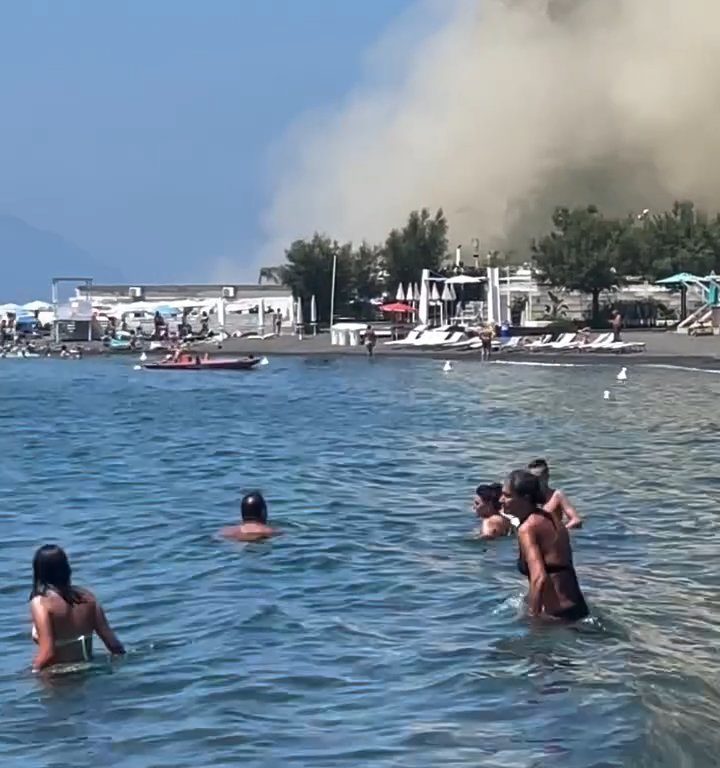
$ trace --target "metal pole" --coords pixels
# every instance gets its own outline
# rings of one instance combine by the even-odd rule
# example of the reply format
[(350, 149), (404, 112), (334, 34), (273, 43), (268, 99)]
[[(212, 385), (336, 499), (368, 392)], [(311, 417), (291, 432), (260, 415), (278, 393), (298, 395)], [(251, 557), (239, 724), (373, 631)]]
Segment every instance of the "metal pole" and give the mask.
[(334, 320), (335, 292), (336, 277), (337, 259), (337, 250), (335, 249), (333, 253), (332, 283), (331, 288), (330, 315), (330, 327), (331, 333)]

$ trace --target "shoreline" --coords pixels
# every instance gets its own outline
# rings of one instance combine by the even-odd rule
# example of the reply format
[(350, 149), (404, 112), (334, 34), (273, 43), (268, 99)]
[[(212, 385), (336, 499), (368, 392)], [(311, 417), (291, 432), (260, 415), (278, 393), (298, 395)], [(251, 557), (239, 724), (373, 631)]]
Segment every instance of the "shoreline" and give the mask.
[[(628, 332), (623, 334), (623, 340), (646, 343), (646, 351), (627, 353), (559, 351), (524, 351), (517, 349), (507, 352), (494, 352), (489, 362), (507, 364), (565, 366), (580, 365), (609, 365), (622, 366), (649, 365), (702, 370), (720, 370), (720, 337), (712, 336), (693, 338), (671, 332)], [(266, 339), (230, 338), (220, 343), (196, 343), (189, 348), (196, 354), (207, 354), (212, 357), (254, 354), (259, 357), (298, 357), (314, 359), (366, 358), (367, 354), (363, 346), (332, 346), (328, 333), (298, 339), (294, 334)], [(381, 341), (375, 349), (375, 357), (382, 359), (421, 359), (463, 361), (482, 364), (479, 351), (455, 349), (387, 348)], [(83, 357), (129, 358), (137, 360), (142, 351), (110, 351), (99, 342), (68, 343), (68, 347), (82, 348)], [(161, 357), (163, 351), (146, 351), (149, 358)]]

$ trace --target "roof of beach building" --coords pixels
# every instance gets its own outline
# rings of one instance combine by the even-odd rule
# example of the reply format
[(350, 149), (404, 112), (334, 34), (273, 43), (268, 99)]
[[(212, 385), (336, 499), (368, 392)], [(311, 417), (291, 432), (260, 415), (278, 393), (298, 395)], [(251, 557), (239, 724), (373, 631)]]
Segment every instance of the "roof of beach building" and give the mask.
[[(135, 284), (115, 285), (92, 284), (90, 291), (93, 296), (113, 297), (119, 299), (127, 299), (135, 295), (130, 289), (139, 288), (144, 299), (183, 298), (200, 298), (217, 299), (225, 293), (224, 289), (229, 288), (233, 289), (232, 299), (267, 297), (283, 297), (291, 295), (291, 290), (287, 287), (282, 285), (262, 284), (234, 284), (230, 283), (216, 284), (149, 284), (145, 285)], [(87, 288), (79, 285), (77, 289), (79, 295), (85, 295)]]

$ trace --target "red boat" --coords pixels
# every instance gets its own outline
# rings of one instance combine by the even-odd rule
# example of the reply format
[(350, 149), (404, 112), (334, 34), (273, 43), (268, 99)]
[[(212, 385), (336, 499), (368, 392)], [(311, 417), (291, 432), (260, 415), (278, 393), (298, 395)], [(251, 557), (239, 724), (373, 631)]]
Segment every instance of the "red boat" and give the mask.
[(261, 358), (252, 357), (242, 358), (201, 358), (195, 355), (184, 354), (176, 360), (168, 360), (155, 363), (146, 363), (143, 367), (148, 370), (190, 370), (194, 371), (207, 370), (249, 370), (260, 364)]

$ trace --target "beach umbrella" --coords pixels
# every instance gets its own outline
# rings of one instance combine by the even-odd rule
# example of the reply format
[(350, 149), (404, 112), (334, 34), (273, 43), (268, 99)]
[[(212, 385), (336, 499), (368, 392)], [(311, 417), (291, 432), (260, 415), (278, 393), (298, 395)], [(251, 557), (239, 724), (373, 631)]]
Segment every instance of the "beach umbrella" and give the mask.
[(31, 312), (40, 311), (48, 311), (52, 310), (52, 305), (47, 302), (39, 300), (36, 300), (23, 305), (22, 308), (23, 310)]
[(296, 321), (297, 325), (298, 335), (302, 338), (304, 322), (303, 313), (302, 298), (298, 297), (296, 305), (297, 306), (296, 315)]
[(264, 299), (261, 298), (259, 302), (258, 309), (258, 324), (259, 334), (264, 336), (265, 320), (265, 316)]
[(313, 294), (311, 298), (310, 309), (310, 321), (312, 325), (313, 329), (313, 335), (317, 335), (317, 311), (316, 296)]
[(453, 285), (446, 282), (446, 287), (447, 285), (450, 295), (450, 301), (456, 301), (457, 299), (457, 294), (455, 289)]
[(405, 301), (406, 297), (402, 283), (401, 282), (398, 286), (395, 297), (398, 302), (402, 302)]
[[(407, 291), (405, 295), (405, 299), (407, 302), (411, 302), (416, 300), (416, 296), (415, 296), (412, 284), (409, 283), (408, 286)], [(419, 294), (418, 297), (419, 299)]]
[(416, 312), (415, 308), (405, 303), (397, 302), (396, 302), (380, 306), (382, 312), (386, 313), (403, 314), (412, 313)]
[(7, 313), (11, 313), (17, 315), (23, 309), (20, 305), (12, 303), (0, 305), (0, 314)]
[(447, 279), (446, 284), (455, 285), (460, 285), (476, 283), (480, 283), (484, 281), (483, 278), (469, 276), (469, 275), (460, 274)]
[(437, 283), (433, 282), (432, 287), (430, 293), (430, 300), (434, 302), (440, 302), (440, 294), (437, 287)]

